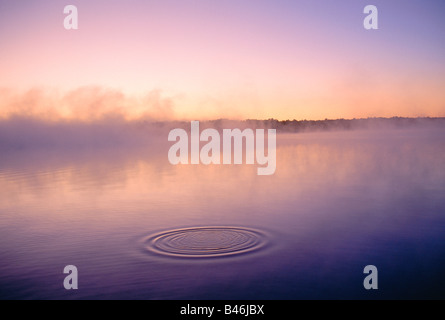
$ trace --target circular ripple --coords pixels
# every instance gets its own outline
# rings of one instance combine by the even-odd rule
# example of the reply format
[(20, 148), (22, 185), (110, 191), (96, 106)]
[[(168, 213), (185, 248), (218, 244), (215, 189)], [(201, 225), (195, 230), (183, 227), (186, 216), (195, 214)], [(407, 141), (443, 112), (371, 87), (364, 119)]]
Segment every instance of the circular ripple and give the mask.
[(148, 250), (160, 254), (181, 257), (200, 258), (224, 256), (239, 254), (255, 251), (259, 249), (265, 245), (265, 236), (258, 231), (250, 229), (235, 227), (201, 227), (199, 228), (193, 228), (174, 230), (157, 234), (147, 239), (145, 243)]

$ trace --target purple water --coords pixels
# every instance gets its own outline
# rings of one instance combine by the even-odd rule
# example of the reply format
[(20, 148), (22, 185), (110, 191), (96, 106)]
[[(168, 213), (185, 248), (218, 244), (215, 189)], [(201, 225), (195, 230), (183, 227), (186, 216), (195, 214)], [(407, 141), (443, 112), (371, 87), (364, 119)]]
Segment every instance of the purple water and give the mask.
[[(58, 147), (6, 149), (0, 153), (0, 299), (204, 299), (399, 298), (445, 298), (445, 129), (418, 129), (333, 132), (278, 135), (276, 174), (258, 177), (255, 165), (193, 165), (173, 166), (167, 161), (167, 137), (160, 137), (166, 147), (116, 146), (110, 145), (94, 148)], [(374, 264), (379, 270), (379, 290), (366, 291), (363, 286), (363, 267)], [(76, 265), (79, 272), (79, 290), (66, 291), (63, 286), (65, 265)]]

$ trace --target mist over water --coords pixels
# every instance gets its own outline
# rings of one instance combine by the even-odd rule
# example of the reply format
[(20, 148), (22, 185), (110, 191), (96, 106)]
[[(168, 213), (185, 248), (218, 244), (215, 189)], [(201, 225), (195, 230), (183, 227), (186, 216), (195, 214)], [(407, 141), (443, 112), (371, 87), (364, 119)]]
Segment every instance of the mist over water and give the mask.
[[(286, 299), (309, 298), (445, 298), (445, 292), (445, 174), (445, 128), (425, 126), (320, 132), (277, 134), (277, 167), (274, 176), (258, 176), (253, 165), (171, 165), (167, 159), (169, 125), (135, 122), (131, 124), (115, 118), (92, 124), (77, 122), (65, 123), (18, 119), (4, 120), (0, 127), (0, 298), (25, 299), (131, 298), (144, 299)], [(63, 267), (73, 264), (79, 268), (79, 291), (66, 291), (63, 287)], [(363, 287), (363, 268), (371, 263), (379, 269), (379, 291), (366, 291)], [(219, 254), (239, 250), (240, 254)]]

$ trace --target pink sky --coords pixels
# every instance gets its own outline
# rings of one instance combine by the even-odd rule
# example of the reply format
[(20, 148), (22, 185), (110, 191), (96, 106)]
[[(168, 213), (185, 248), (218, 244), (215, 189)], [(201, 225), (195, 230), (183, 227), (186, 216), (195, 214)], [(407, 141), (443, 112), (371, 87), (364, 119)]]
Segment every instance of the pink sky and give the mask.
[[(162, 118), (197, 119), (222, 118), (242, 118), (313, 119), (379, 116), (445, 116), (444, 18), (438, 13), (445, 5), (418, 1), (373, 1), (379, 9), (380, 30), (366, 31), (362, 25), (365, 1), (240, 1), (168, 1), (73, 1), (79, 11), (79, 30), (64, 30), (63, 25), (63, 4), (58, 1), (0, 1), (0, 113), (4, 115), (27, 102), (24, 96), (31, 89), (39, 91), (39, 107), (52, 108), (68, 116), (76, 116), (65, 111), (73, 107), (73, 93), (83, 93), (81, 99), (101, 100), (105, 92), (114, 92), (126, 114), (136, 117), (148, 107), (157, 109)], [(107, 96), (112, 106), (117, 100)], [(96, 105), (85, 101), (86, 107)]]

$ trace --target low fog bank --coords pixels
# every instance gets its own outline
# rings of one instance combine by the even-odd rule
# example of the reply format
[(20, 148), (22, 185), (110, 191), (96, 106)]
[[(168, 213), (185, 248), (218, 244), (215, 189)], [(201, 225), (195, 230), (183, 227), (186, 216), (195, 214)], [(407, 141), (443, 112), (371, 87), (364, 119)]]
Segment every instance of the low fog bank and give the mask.
[(153, 145), (160, 141), (164, 141), (169, 131), (166, 123), (160, 122), (138, 121), (128, 121), (121, 118), (106, 118), (90, 122), (80, 121), (67, 121), (63, 120), (55, 121), (49, 121), (30, 118), (15, 117), (10, 119), (0, 120), (0, 147), (2, 150), (7, 149), (14, 149), (52, 147), (62, 148), (65, 147), (71, 148), (82, 147), (94, 148), (118, 146), (123, 147), (144, 146)]
[(267, 124), (281, 132), (304, 132), (323, 131), (346, 130), (368, 130), (391, 129), (414, 128), (418, 127), (427, 128), (436, 128), (445, 127), (445, 118), (439, 118), (421, 117), (415, 118), (393, 117), (391, 118), (376, 118), (354, 119), (337, 119), (333, 120), (329, 119), (321, 120), (287, 120), (283, 121), (271, 120), (267, 120)]
[[(92, 121), (76, 120), (61, 120), (53, 121), (27, 117), (12, 117), (7, 119), (0, 119), (0, 150), (53, 147), (60, 148), (80, 148), (123, 147), (128, 148), (140, 146), (161, 146), (166, 144), (169, 131), (175, 128), (182, 128), (190, 133), (190, 121), (171, 121), (127, 120), (121, 117), (106, 117)], [(227, 128), (276, 129), (278, 134), (283, 133), (322, 132), (360, 130), (383, 131), (396, 129), (436, 128), (438, 129), (445, 128), (445, 118), (375, 118), (344, 120), (346, 119), (311, 121), (304, 120), (300, 121), (294, 120), (280, 121), (272, 119), (266, 120), (247, 120), (241, 121), (224, 119), (200, 122), (200, 130), (207, 128), (214, 128), (220, 130)]]
[[(239, 128), (244, 129), (248, 128), (255, 129), (276, 129), (278, 133), (320, 132), (329, 131), (367, 130), (405, 129), (414, 128), (445, 128), (445, 118), (440, 117), (430, 118), (432, 117), (414, 118), (391, 117), (393, 118), (375, 118), (353, 119), (341, 119), (309, 120), (278, 120), (274, 119), (260, 120), (251, 119), (243, 120), (233, 120), (223, 119), (200, 121), (200, 131), (210, 127), (218, 130)], [(190, 130), (190, 121), (169, 121), (163, 123), (165, 127), (176, 128), (182, 128), (188, 131)]]

